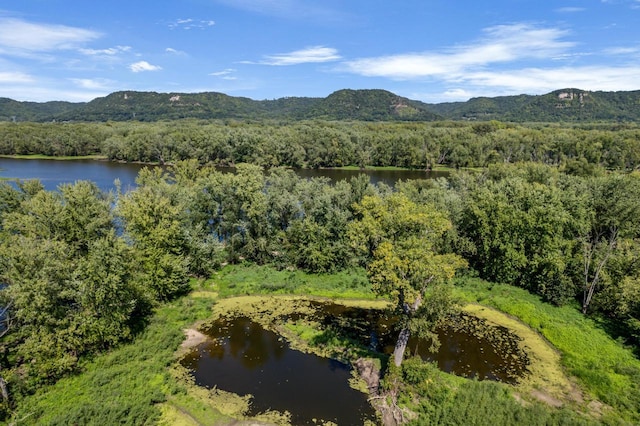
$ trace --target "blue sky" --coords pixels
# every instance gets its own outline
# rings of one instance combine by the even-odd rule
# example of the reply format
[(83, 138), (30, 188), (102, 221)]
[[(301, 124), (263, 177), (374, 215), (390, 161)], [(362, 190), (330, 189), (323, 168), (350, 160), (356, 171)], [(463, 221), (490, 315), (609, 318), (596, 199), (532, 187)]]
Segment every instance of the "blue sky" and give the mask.
[(640, 90), (640, 0), (496, 0), (492, 1), (418, 0), (155, 0), (97, 1), (79, 0), (21, 0), (0, 3), (0, 97), (34, 101), (86, 101), (119, 90), (170, 92), (194, 92), (213, 91), (257, 99), (271, 99), (289, 96), (324, 97), (338, 89), (385, 89), (410, 98), (430, 102), (464, 101), (471, 97), (546, 93), (556, 89), (571, 87), (587, 90)]

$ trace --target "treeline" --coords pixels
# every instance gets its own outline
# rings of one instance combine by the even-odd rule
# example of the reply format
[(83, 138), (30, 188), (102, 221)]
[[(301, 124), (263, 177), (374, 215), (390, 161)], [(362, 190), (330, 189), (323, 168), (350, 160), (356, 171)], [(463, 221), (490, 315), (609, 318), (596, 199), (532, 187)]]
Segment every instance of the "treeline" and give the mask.
[(0, 97), (0, 121), (21, 122), (33, 121), (44, 122), (88, 122), (131, 121), (156, 122), (166, 120), (190, 119), (275, 120), (345, 120), (378, 121), (495, 120), (526, 123), (531, 122), (578, 123), (601, 121), (612, 123), (637, 122), (640, 118), (638, 106), (640, 98), (640, 91), (595, 92), (569, 88), (554, 91), (543, 95), (525, 95), (472, 98), (464, 102), (429, 104), (405, 98), (388, 91), (379, 89), (354, 90), (348, 89), (339, 90), (323, 98), (287, 97), (270, 100), (256, 100), (213, 92), (191, 93), (168, 93), (125, 91), (115, 92), (86, 103), (54, 102), (38, 103), (17, 101)]
[(420, 210), (411, 206), (427, 205), (440, 212), (437, 217), (450, 222), (442, 236), (429, 236), (435, 254), (457, 253), (469, 263), (468, 274), (522, 287), (555, 304), (578, 303), (586, 314), (599, 314), (620, 326), (624, 336), (637, 345), (640, 334), (640, 180), (638, 174), (598, 173), (584, 177), (561, 173), (558, 168), (533, 163), (493, 166), (481, 173), (458, 172), (445, 179), (400, 182), (394, 190), (384, 184), (371, 185), (365, 176), (333, 183), (325, 178), (304, 179), (281, 167), (265, 174), (259, 165), (239, 164), (235, 173), (220, 173), (194, 159), (177, 163), (166, 172), (159, 168), (145, 169), (139, 174), (137, 188), (125, 194), (103, 194), (91, 182), (78, 182), (49, 193), (36, 181), (0, 185), (0, 270), (1, 334), (0, 381), (5, 415), (20, 396), (77, 369), (81, 358), (108, 349), (136, 334), (155, 305), (188, 291), (190, 276), (210, 276), (223, 262), (252, 262), (315, 272), (335, 271), (364, 265), (362, 240), (376, 245), (376, 235), (358, 236), (356, 223), (379, 214), (369, 207), (401, 202), (404, 211)]
[(56, 156), (102, 155), (111, 160), (168, 164), (195, 157), (201, 164), (232, 165), (245, 162), (268, 167), (306, 167), (310, 168), (352, 166), (392, 166), (417, 169), (429, 169), (441, 166), (458, 167), (483, 167), (498, 163), (534, 162), (565, 167), (575, 174), (590, 174), (595, 166), (613, 170), (632, 170), (640, 167), (640, 129), (635, 125), (595, 124), (576, 126), (506, 124), (496, 121), (472, 123), (448, 122), (426, 123), (381, 123), (312, 121), (283, 123), (273, 122), (243, 122), (174, 121), (154, 123), (51, 124), (17, 123), (0, 123), (0, 155), (40, 154)]

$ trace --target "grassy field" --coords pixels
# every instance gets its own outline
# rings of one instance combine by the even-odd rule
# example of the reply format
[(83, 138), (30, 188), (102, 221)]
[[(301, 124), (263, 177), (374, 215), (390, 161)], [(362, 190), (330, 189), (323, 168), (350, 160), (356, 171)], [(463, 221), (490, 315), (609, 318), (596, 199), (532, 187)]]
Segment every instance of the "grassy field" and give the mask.
[[(613, 339), (594, 321), (582, 315), (577, 306), (569, 306), (557, 307), (541, 302), (539, 298), (521, 289), (512, 286), (488, 283), (478, 279), (465, 279), (458, 282), (457, 295), (466, 301), (494, 307), (518, 319), (546, 338), (561, 353), (561, 361), (568, 374), (577, 378), (581, 387), (585, 389), (587, 398), (593, 397), (592, 409), (596, 411), (600, 410), (609, 423), (621, 422), (640, 425), (640, 361), (634, 356), (632, 351)], [(602, 407), (597, 401), (597, 399), (606, 405)]]
[[(219, 391), (209, 391), (193, 385), (177, 362), (185, 328), (195, 327), (212, 316), (212, 308), (233, 303), (236, 296), (280, 294), (310, 295), (340, 299), (374, 299), (363, 271), (359, 270), (330, 275), (308, 275), (298, 271), (280, 271), (267, 267), (236, 265), (225, 267), (207, 281), (192, 281), (193, 291), (187, 296), (158, 308), (145, 330), (131, 342), (85, 362), (81, 373), (62, 380), (18, 402), (13, 421), (17, 424), (101, 424), (225, 425), (242, 419), (247, 400)], [(555, 346), (563, 368), (553, 374), (564, 377), (568, 372), (574, 393), (572, 401), (563, 401), (555, 396), (547, 401), (535, 393), (545, 386), (537, 384), (519, 388), (498, 383), (468, 380), (441, 372), (431, 364), (411, 359), (398, 370), (391, 369), (383, 384), (388, 388), (397, 387), (398, 403), (416, 413), (405, 418), (413, 424), (477, 424), (505, 425), (516, 424), (640, 424), (640, 363), (630, 351), (608, 336), (596, 322), (584, 318), (575, 307), (553, 307), (524, 291), (513, 287), (493, 284), (474, 279), (462, 279), (456, 285), (455, 294), (470, 306), (490, 306), (508, 314), (510, 319), (534, 334), (538, 333)], [(314, 331), (295, 324), (288, 330), (302, 339), (318, 338)], [(490, 309), (483, 316), (514, 329)], [(258, 421), (286, 424), (286, 418), (263, 418)], [(540, 346), (548, 344), (540, 338)]]
[(224, 420), (225, 416), (190, 393), (188, 383), (176, 379), (177, 372), (172, 367), (175, 361), (175, 353), (184, 337), (183, 329), (197, 321), (208, 317), (213, 300), (188, 296), (159, 308), (153, 316), (144, 332), (137, 336), (132, 343), (123, 345), (110, 352), (88, 361), (82, 366), (82, 373), (61, 380), (53, 386), (44, 387), (37, 393), (19, 402), (13, 421), (17, 424), (80, 425), (136, 425), (155, 424), (160, 420), (162, 411), (174, 410), (186, 417), (211, 419), (205, 424), (217, 424)]

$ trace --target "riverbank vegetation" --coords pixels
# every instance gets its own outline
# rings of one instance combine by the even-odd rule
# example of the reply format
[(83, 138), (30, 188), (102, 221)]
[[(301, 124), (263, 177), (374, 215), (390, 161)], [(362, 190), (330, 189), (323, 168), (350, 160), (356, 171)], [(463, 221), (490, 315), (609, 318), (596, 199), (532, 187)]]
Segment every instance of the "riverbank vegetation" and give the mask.
[[(515, 419), (546, 419), (550, 422), (633, 424), (638, 422), (640, 364), (632, 352), (640, 340), (640, 177), (635, 173), (605, 172), (598, 166), (577, 169), (533, 163), (491, 165), (480, 173), (455, 172), (447, 179), (401, 182), (393, 189), (385, 185), (372, 185), (363, 176), (335, 183), (319, 178), (306, 180), (281, 167), (264, 174), (260, 165), (238, 164), (235, 173), (220, 173), (194, 159), (175, 163), (170, 169), (144, 169), (137, 178), (138, 187), (126, 193), (103, 194), (92, 183), (80, 181), (50, 193), (37, 182), (0, 183), (0, 276), (2, 280), (1, 381), (4, 420), (54, 424), (114, 419), (114, 423), (144, 424), (160, 419), (160, 403), (170, 415), (214, 409), (187, 391), (188, 385), (167, 370), (181, 339), (181, 329), (198, 320), (204, 320), (219, 298), (243, 294), (292, 294), (373, 299), (373, 291), (410, 303), (435, 297), (454, 297), (491, 306), (514, 316), (545, 336), (561, 352), (563, 368), (574, 379), (579, 397), (560, 402), (564, 409), (549, 408), (523, 394), (519, 403), (508, 386), (484, 383), (468, 385), (414, 361), (388, 369), (387, 389), (396, 391), (397, 403), (417, 414), (416, 422), (455, 423), (463, 411), (446, 414), (454, 405), (479, 419), (492, 413), (488, 404), (500, 401), (506, 424)], [(452, 286), (449, 279), (455, 270), (467, 278)], [(148, 368), (128, 363), (148, 359)], [(407, 323), (410, 328), (423, 329), (421, 321)], [(104, 403), (118, 389), (112, 406)], [(60, 401), (75, 401), (65, 411)], [(94, 404), (75, 404), (95, 397)]]
[[(106, 354), (99, 355), (82, 364), (83, 373), (59, 381), (22, 400), (13, 416), (24, 424), (35, 424), (45, 421), (49, 424), (68, 424), (73, 421), (89, 424), (146, 424), (158, 422), (165, 424), (224, 424), (233, 418), (242, 419), (247, 406), (241, 398), (195, 387), (176, 364), (172, 364), (183, 336), (182, 329), (211, 318), (213, 310), (219, 313), (237, 306), (245, 315), (250, 305), (234, 298), (230, 292), (223, 301), (217, 295), (219, 287), (237, 283), (237, 295), (244, 295), (246, 289), (239, 287), (247, 275), (254, 274), (274, 281), (280, 279), (280, 270), (246, 265), (226, 267), (210, 280), (191, 281), (193, 292), (159, 308), (150, 319), (148, 326), (132, 343), (126, 343)], [(472, 418), (479, 423), (511, 424), (521, 421), (531, 424), (634, 424), (634, 411), (629, 409), (624, 416), (615, 406), (599, 405), (592, 389), (582, 394), (577, 390), (585, 384), (579, 377), (573, 396), (568, 394), (564, 400), (555, 392), (548, 400), (542, 392), (527, 393), (539, 388), (515, 388), (500, 383), (471, 381), (442, 372), (431, 364), (410, 357), (399, 370), (393, 370), (385, 377), (387, 381), (400, 379), (403, 384), (399, 390), (399, 403), (410, 408), (417, 416), (411, 421), (416, 424), (458, 424)], [(563, 327), (574, 322), (566, 317), (568, 311), (580, 315), (576, 309), (550, 306), (523, 290), (508, 286), (500, 286), (475, 279), (463, 279), (456, 283), (456, 294), (466, 300), (481, 300), (484, 304), (496, 287), (497, 300), (504, 299), (529, 304), (531, 312), (544, 311), (546, 323)], [(593, 323), (588, 322), (568, 330), (578, 340), (600, 335), (601, 339), (595, 343), (604, 353), (613, 352), (625, 354), (614, 368), (631, 370), (638, 367), (639, 362)], [(562, 362), (566, 364), (567, 355), (576, 362), (591, 363), (597, 360), (576, 350), (573, 354), (561, 349)], [(321, 282), (325, 277), (331, 283), (335, 275), (308, 275), (320, 287), (329, 287)], [(563, 348), (563, 340), (550, 334), (549, 342), (556, 347)], [(612, 366), (600, 366), (603, 373), (614, 374)], [(535, 327), (535, 319), (525, 317), (525, 324)], [(555, 381), (569, 381), (562, 373)], [(601, 391), (609, 393), (604, 380)], [(74, 401), (70, 406), (59, 401)]]
[(177, 120), (165, 122), (47, 123), (0, 123), (0, 155), (21, 155), (76, 156), (99, 155), (114, 161), (121, 161), (166, 164), (193, 158), (202, 164), (231, 165), (245, 162), (267, 167), (283, 166), (296, 168), (389, 166), (416, 169), (483, 167), (498, 163), (535, 162), (563, 167), (573, 174), (592, 174), (600, 168), (619, 170), (634, 170), (640, 165), (640, 128), (633, 123), (561, 124), (444, 121), (424, 123), (337, 121), (232, 121)]

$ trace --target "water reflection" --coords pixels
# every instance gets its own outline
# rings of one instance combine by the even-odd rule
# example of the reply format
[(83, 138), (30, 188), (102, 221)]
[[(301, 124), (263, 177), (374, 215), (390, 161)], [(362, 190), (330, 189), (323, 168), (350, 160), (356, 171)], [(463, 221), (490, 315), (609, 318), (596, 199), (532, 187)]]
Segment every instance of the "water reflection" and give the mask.
[(351, 376), (350, 367), (340, 362), (293, 350), (275, 333), (265, 330), (259, 325), (246, 318), (237, 318), (232, 320), (224, 319), (217, 322), (206, 332), (213, 339), (203, 344), (183, 359), (182, 364), (192, 371), (197, 384), (211, 388), (215, 387), (241, 395), (253, 394), (249, 415), (254, 415), (271, 409), (291, 412), (293, 425), (317, 424), (313, 419), (321, 419), (343, 425), (363, 424), (364, 419), (374, 419), (375, 415), (364, 394), (349, 387), (348, 381)]
[[(89, 180), (95, 182), (100, 189), (104, 191), (115, 190), (114, 180), (118, 179), (121, 183), (122, 190), (126, 191), (136, 186), (135, 180), (139, 171), (146, 166), (138, 164), (91, 160), (65, 160), (61, 161), (53, 160), (0, 158), (0, 177), (24, 179), (39, 179), (47, 190), (56, 190), (59, 185), (65, 183), (72, 183), (78, 180)], [(400, 180), (425, 179), (448, 176), (449, 172), (437, 171), (407, 170), (353, 170), (331, 169), (295, 169), (297, 176), (306, 178), (321, 177), (326, 177), (335, 182), (363, 174), (367, 175), (373, 184), (382, 183), (393, 186)], [(216, 168), (223, 172), (234, 172), (234, 168)]]
[[(492, 326), (480, 319), (467, 315), (451, 316), (449, 321), (437, 331), (440, 343), (440, 349), (436, 353), (429, 352), (431, 342), (413, 337), (409, 340), (407, 351), (425, 360), (436, 362), (441, 370), (465, 377), (483, 380), (491, 380), (514, 384), (522, 377), (528, 373), (527, 367), (529, 363), (528, 357), (519, 346), (520, 339), (503, 327)], [(325, 328), (347, 336), (375, 350), (389, 355), (393, 353), (397, 333), (394, 326), (396, 320), (391, 313), (354, 307), (347, 307), (339, 304), (312, 302), (316, 309), (315, 319), (321, 321)]]
[[(374, 419), (374, 413), (364, 394), (349, 388), (350, 368), (340, 362), (291, 350), (281, 337), (247, 318), (221, 318), (204, 331), (212, 338), (182, 360), (183, 365), (191, 370), (197, 384), (211, 388), (215, 387), (241, 395), (253, 394), (250, 416), (272, 409), (291, 412), (293, 424), (315, 424), (314, 419), (328, 420), (340, 424), (362, 424), (363, 419)], [(451, 317), (449, 322), (438, 331), (441, 347), (435, 354), (429, 351), (430, 342), (414, 338), (410, 339), (407, 352), (437, 363), (441, 370), (467, 377), (515, 383), (527, 373), (528, 358), (519, 345), (519, 338), (505, 328), (492, 326), (480, 319), (465, 315)], [(343, 306), (339, 304), (308, 301), (303, 305), (316, 313), (305, 316), (298, 313), (279, 318), (278, 321), (301, 321), (310, 320), (320, 324), (324, 332), (348, 337), (375, 351), (392, 354), (396, 336), (394, 316), (384, 311)]]

